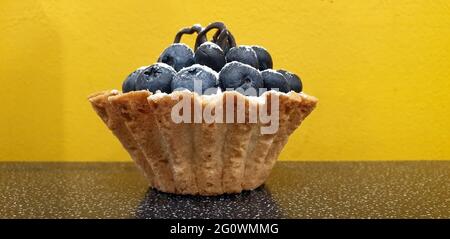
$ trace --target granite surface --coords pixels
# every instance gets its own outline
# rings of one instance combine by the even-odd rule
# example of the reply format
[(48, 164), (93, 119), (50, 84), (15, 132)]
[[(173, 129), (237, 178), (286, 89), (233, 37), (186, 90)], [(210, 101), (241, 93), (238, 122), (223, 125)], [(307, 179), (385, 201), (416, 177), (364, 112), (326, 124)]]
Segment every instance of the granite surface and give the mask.
[(212, 197), (177, 196), (158, 192), (149, 188), (132, 163), (0, 163), (0, 218), (450, 218), (450, 161), (403, 161), (401, 162), (278, 162), (268, 182), (257, 190), (245, 192), (241, 194)]

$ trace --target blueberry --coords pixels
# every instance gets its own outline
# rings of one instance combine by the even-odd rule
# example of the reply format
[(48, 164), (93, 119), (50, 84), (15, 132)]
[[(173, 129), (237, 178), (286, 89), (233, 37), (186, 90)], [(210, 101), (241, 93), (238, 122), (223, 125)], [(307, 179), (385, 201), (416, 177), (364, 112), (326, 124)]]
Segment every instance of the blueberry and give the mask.
[(290, 91), (290, 87), (285, 77), (280, 73), (270, 69), (261, 72), (261, 74), (263, 78), (264, 83), (264, 87), (268, 90), (277, 90), (281, 92), (287, 93)]
[[(172, 91), (181, 90), (187, 89), (193, 92), (196, 92), (200, 94), (209, 94), (216, 93), (217, 89), (218, 81), (217, 72), (206, 66), (198, 65), (200, 64), (195, 64), (195, 65), (185, 68), (178, 72), (175, 76), (172, 81), (171, 86)], [(209, 90), (205, 92), (208, 88)]]
[(242, 63), (247, 64), (257, 69), (259, 68), (258, 61), (258, 59), (256, 53), (251, 47), (247, 46), (237, 46), (239, 47), (234, 47), (230, 49), (226, 55), (226, 61), (228, 62), (237, 61)]
[(279, 73), (283, 74), (287, 81), (290, 86), (291, 90), (292, 90), (299, 93), (300, 91), (301, 93), (303, 88), (302, 86), (302, 82), (300, 78), (295, 74), (287, 71), (285, 70), (278, 70)]
[(205, 42), (199, 46), (195, 52), (195, 54), (194, 58), (196, 63), (201, 65), (205, 65), (211, 68), (216, 71), (220, 71), (225, 64), (226, 62), (224, 53), (220, 47), (214, 43), (210, 42)]
[(141, 67), (139, 68), (130, 74), (129, 74), (125, 80), (122, 85), (122, 92), (125, 93), (136, 90), (136, 83), (138, 75), (147, 67)]
[(268, 51), (264, 48), (260, 46), (252, 46), (252, 48), (255, 52), (257, 56), (259, 66), (259, 70), (262, 71), (268, 69), (272, 69), (273, 65), (273, 62), (271, 56)]
[(246, 64), (240, 62), (235, 61), (226, 64), (222, 69), (219, 74), (219, 85), (223, 91), (228, 90), (236, 90), (247, 95), (256, 95), (250, 92), (242, 92), (251, 88), (256, 89), (254, 93), (258, 94), (259, 89), (263, 87), (263, 81), (261, 73), (256, 69)]
[(136, 83), (136, 90), (148, 90), (154, 93), (158, 90), (166, 93), (170, 93), (171, 91), (170, 85), (174, 76), (176, 72), (172, 67), (164, 63), (156, 63), (146, 68), (138, 75)]
[(174, 43), (164, 50), (162, 54), (160, 56), (158, 60), (158, 62), (160, 62), (165, 63), (171, 66), (177, 71), (181, 70), (182, 68), (190, 66), (194, 64), (194, 54), (192, 50), (186, 44), (180, 43)]

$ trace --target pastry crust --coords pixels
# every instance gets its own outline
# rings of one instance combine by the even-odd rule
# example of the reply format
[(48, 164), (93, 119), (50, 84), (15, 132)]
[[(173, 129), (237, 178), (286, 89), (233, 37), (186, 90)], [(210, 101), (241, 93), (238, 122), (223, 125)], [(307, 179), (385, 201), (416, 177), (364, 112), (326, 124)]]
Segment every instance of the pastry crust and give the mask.
[(172, 107), (179, 102), (180, 98), (178, 97), (184, 97), (192, 102), (193, 98), (193, 94), (184, 94), (177, 92), (169, 96), (155, 99), (147, 98), (148, 102), (147, 106), (150, 110), (150, 114), (154, 116), (156, 124), (152, 126), (159, 130), (159, 139), (162, 144), (162, 148), (168, 157), (168, 161), (171, 169), (175, 185), (176, 193), (181, 194), (198, 194), (197, 180), (195, 173), (197, 166), (195, 163), (194, 152), (194, 144), (192, 123), (174, 123), (171, 118)]
[(295, 129), (299, 127), (302, 121), (310, 114), (317, 104), (317, 99), (313, 97), (302, 94), (298, 94), (294, 92), (290, 92), (287, 96), (283, 95), (280, 98), (280, 126), (279, 130), (274, 138), (270, 148), (265, 158), (262, 173), (257, 180), (257, 184), (261, 184), (266, 181), (281, 151), (288, 141), (289, 136), (293, 133)]
[(157, 184), (155, 187), (164, 192), (176, 192), (172, 169), (168, 157), (163, 150), (160, 134), (155, 121), (154, 115), (150, 110), (147, 98), (150, 94), (148, 91), (135, 91), (124, 94), (120, 94), (115, 96), (110, 96), (108, 99), (114, 107), (115, 107), (135, 138), (137, 143), (136, 147), (140, 148), (146, 157), (153, 170)]
[[(245, 96), (233, 91), (229, 91), (211, 96), (201, 96), (188, 91), (179, 91), (168, 94), (152, 94), (147, 91), (136, 91), (123, 94), (116, 91), (107, 91), (93, 94), (88, 98), (96, 112), (119, 140), (146, 176), (152, 187), (164, 192), (194, 195), (218, 195), (228, 193), (238, 193), (244, 190), (252, 190), (262, 185), (267, 179), (282, 149), (294, 131), (316, 106), (317, 98), (301, 93), (290, 92), (286, 94), (272, 91), (265, 93), (257, 99)], [(244, 122), (237, 122), (237, 114), (234, 114), (234, 123), (207, 122), (200, 116), (201, 121), (195, 121), (194, 108), (201, 109), (202, 113), (206, 108), (215, 114), (223, 109), (223, 115), (215, 115), (226, 122), (227, 110), (236, 110), (236, 107), (228, 109), (227, 102), (234, 106), (237, 99), (245, 101), (245, 115)], [(256, 122), (251, 122), (250, 116), (252, 107), (258, 111), (270, 110), (275, 94), (279, 98), (279, 130), (272, 134), (262, 134), (260, 128), (268, 125), (258, 118)], [(174, 122), (171, 117), (172, 109), (183, 100), (187, 100), (191, 106), (190, 122)]]
[(236, 105), (236, 102), (240, 101), (245, 102), (245, 122), (239, 124), (236, 112), (231, 112), (233, 115), (234, 123), (226, 123), (226, 133), (224, 139), (222, 153), (223, 170), (222, 181), (223, 191), (230, 193), (237, 193), (243, 190), (242, 186), (244, 179), (245, 165), (247, 154), (247, 149), (250, 143), (252, 132), (252, 127), (256, 128), (258, 124), (249, 124), (249, 116), (248, 107), (251, 103), (247, 97), (235, 91), (224, 92), (224, 102), (225, 114), (230, 114), (229, 110), (235, 111), (237, 110), (226, 107), (228, 99), (233, 101), (230, 105)]
[[(225, 136), (226, 125), (217, 123), (201, 121), (203, 123), (197, 123), (193, 125), (193, 136), (195, 151), (194, 159), (197, 166), (196, 170), (199, 193), (202, 195), (212, 195), (223, 194), (224, 192), (222, 184), (223, 164), (222, 155), (223, 144)], [(215, 113), (223, 103), (223, 98), (219, 98), (215, 101), (211, 101), (203, 97), (195, 97), (194, 105), (197, 105), (201, 110), (210, 109), (210, 111)]]
[(108, 100), (108, 97), (120, 94), (118, 91), (105, 91), (90, 95), (88, 99), (91, 103), (92, 106), (99, 116), (107, 126), (119, 140), (124, 148), (125, 148), (138, 167), (144, 175), (148, 180), (150, 186), (155, 186), (154, 175), (153, 171), (150, 165), (141, 150), (137, 145), (137, 143), (134, 137), (126, 126), (124, 121), (117, 110), (112, 106)]
[[(259, 118), (252, 133), (252, 138), (250, 141), (251, 143), (248, 148), (247, 159), (246, 157), (244, 176), (243, 189), (248, 190), (252, 190), (258, 187), (262, 184), (261, 176), (266, 168), (265, 163), (265, 159), (271, 147), (273, 141), (277, 134), (262, 134), (259, 127), (267, 126), (267, 123), (263, 123)], [(270, 112), (271, 108), (272, 99), (270, 95), (265, 95), (265, 101), (257, 103), (257, 108), (258, 112), (266, 110)], [(266, 107), (263, 106), (266, 104)]]

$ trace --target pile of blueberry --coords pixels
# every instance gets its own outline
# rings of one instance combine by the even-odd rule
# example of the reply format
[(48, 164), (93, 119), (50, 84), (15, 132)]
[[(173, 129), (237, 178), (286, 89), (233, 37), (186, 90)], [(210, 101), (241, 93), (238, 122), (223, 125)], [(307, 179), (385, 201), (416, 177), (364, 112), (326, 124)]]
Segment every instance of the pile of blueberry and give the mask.
[[(302, 82), (297, 75), (284, 70), (272, 70), (273, 64), (271, 56), (265, 48), (258, 46), (237, 46), (234, 37), (222, 22), (215, 22), (203, 28), (199, 25), (181, 29), (176, 35), (174, 43), (164, 50), (158, 59), (158, 63), (138, 69), (129, 75), (123, 83), (122, 88), (124, 93), (137, 90), (148, 90), (152, 92), (160, 91), (167, 93), (174, 91), (187, 89), (202, 94), (213, 94), (220, 87), (222, 91), (235, 90), (247, 95), (260, 94), (266, 90), (278, 90), (286, 93), (290, 91), (302, 92)], [(183, 35), (197, 33), (194, 50), (180, 41)], [(212, 30), (216, 30), (210, 42), (207, 38), (207, 33)], [(201, 83), (201, 90), (194, 88), (195, 83)], [(255, 89), (254, 91), (248, 89)]]

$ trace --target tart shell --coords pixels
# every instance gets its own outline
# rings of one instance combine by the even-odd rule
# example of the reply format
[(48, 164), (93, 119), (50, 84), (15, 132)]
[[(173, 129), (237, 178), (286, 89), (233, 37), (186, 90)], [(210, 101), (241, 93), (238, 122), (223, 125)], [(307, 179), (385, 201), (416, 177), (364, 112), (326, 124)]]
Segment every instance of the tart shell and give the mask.
[[(169, 193), (205, 196), (238, 193), (244, 190), (252, 190), (262, 185), (267, 179), (280, 153), (290, 136), (301, 123), (315, 108), (317, 101), (315, 97), (291, 91), (287, 94), (273, 91), (266, 92), (260, 97), (248, 97), (234, 91), (227, 91), (210, 96), (201, 96), (189, 91), (177, 91), (170, 94), (159, 93), (153, 94), (148, 91), (136, 91), (125, 93), (114, 90), (95, 93), (88, 98), (97, 114), (119, 140), (148, 181), (150, 186), (160, 191)], [(274, 96), (278, 96), (279, 114), (279, 128), (275, 133), (261, 134), (261, 127), (268, 126), (258, 118), (252, 122), (250, 108), (269, 111), (274, 101)], [(187, 100), (191, 105), (190, 123), (177, 123), (172, 120), (171, 115), (172, 109), (182, 100)], [(220, 106), (224, 115), (215, 116), (225, 121), (226, 115), (233, 113), (234, 123), (207, 122), (196, 115), (194, 109), (209, 110), (217, 113)], [(238, 122), (238, 116), (229, 110), (237, 110), (226, 106), (229, 99), (245, 101), (245, 117)]]

